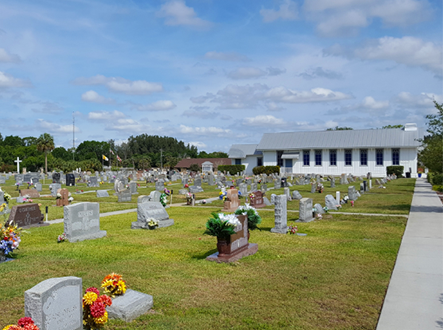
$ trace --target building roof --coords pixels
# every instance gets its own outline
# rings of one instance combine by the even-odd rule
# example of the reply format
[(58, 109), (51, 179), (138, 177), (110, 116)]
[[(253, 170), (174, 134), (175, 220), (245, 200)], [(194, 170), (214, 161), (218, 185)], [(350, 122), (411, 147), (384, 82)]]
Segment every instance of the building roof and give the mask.
[(411, 130), (395, 129), (368, 129), (366, 130), (347, 130), (325, 131), (301, 132), (269, 133), (265, 133), (257, 147), (257, 150), (289, 150), (312, 149), (331, 149), (335, 148), (339, 149), (350, 148), (389, 148), (416, 147), (421, 146), (417, 139), (423, 137), (422, 131), (415, 129)]
[(228, 157), (232, 159), (235, 158), (246, 158), (247, 156), (256, 155), (261, 155), (262, 153), (263, 152), (257, 150), (257, 144), (236, 144), (232, 145), (228, 153)]
[(188, 168), (193, 164), (197, 164), (200, 168), (204, 162), (210, 162), (214, 165), (214, 169), (219, 165), (231, 165), (231, 160), (228, 158), (195, 158), (193, 159), (183, 159), (174, 167), (177, 168)]

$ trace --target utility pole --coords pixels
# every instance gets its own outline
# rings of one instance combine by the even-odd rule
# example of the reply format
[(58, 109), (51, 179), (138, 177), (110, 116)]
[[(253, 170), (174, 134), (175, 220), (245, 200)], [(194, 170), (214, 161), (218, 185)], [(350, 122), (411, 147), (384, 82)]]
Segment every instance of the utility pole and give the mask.
[(162, 151), (164, 150), (160, 149), (161, 153), (161, 171), (162, 169)]
[(73, 161), (75, 160), (75, 156), (74, 158), (75, 154), (75, 123), (74, 110), (72, 114), (73, 114)]

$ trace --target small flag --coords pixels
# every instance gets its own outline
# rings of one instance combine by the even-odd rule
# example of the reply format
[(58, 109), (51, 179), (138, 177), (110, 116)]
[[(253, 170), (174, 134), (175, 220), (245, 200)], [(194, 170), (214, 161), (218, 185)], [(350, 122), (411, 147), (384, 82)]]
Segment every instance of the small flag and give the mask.
[(103, 159), (103, 160), (108, 161), (110, 160), (104, 155), (102, 155)]
[(117, 154), (117, 158), (119, 162), (122, 162), (122, 160)]
[(110, 153), (113, 155), (115, 155), (113, 151), (111, 150), (113, 149), (110, 149)]

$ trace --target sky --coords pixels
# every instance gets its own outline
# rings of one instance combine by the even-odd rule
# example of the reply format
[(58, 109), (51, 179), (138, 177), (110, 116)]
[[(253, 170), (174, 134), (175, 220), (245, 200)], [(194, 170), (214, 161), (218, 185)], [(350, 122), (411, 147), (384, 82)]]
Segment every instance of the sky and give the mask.
[(227, 152), (232, 144), (259, 143), (263, 133), (298, 131), (319, 131), (338, 126), (365, 129), (409, 123), (426, 128), (426, 115), (436, 113), (433, 101), (443, 102), (442, 58), (442, 0), (267, 0), (168, 0), (164, 1), (86, 0), (1, 0), (0, 7), (0, 130), (1, 135), (35, 136), (48, 133), (54, 136), (55, 145), (69, 148), (86, 140), (126, 142), (128, 137), (143, 134), (174, 137), (208, 152), (217, 151)]

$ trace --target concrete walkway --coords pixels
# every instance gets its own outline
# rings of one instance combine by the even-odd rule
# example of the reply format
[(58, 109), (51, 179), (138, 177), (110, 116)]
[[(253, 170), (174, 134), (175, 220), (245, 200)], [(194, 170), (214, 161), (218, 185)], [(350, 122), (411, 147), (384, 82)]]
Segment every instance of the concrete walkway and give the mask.
[(440, 200), (436, 193), (431, 190), (431, 185), (426, 182), (424, 178), (417, 178), (410, 213), (393, 272), (379, 319), (377, 330), (391, 330), (395, 329), (408, 330), (420, 330), (443, 329), (443, 208)]

